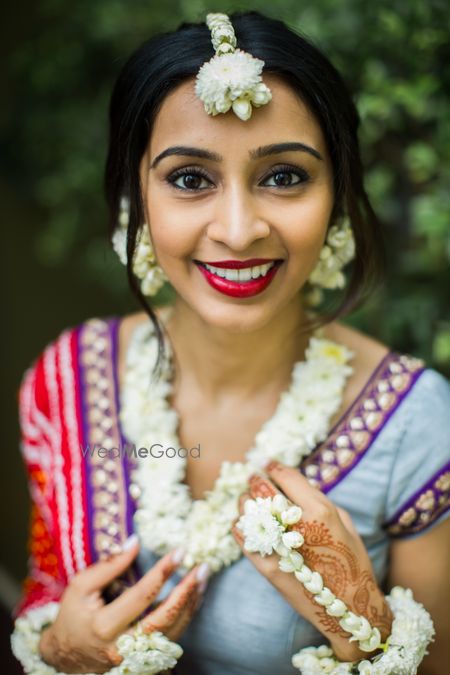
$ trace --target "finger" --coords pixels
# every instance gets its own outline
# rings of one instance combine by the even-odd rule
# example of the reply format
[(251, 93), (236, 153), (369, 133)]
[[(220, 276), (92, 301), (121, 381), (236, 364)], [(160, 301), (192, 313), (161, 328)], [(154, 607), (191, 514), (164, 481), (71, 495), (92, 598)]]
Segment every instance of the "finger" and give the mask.
[(272, 482), (294, 503), (298, 505), (305, 511), (316, 514), (318, 505), (324, 508), (329, 505), (332, 509), (332, 503), (318, 490), (310, 485), (306, 478), (302, 475), (298, 468), (289, 467), (279, 462), (272, 460), (269, 464), (264, 467), (264, 471)]
[(174, 559), (174, 550), (164, 556), (140, 579), (131, 587), (127, 589), (117, 598), (102, 608), (99, 619), (103, 627), (109, 634), (114, 635), (121, 632), (145, 610), (156, 598), (167, 579), (174, 573), (181, 561), (180, 557)]
[[(190, 570), (155, 610), (151, 611), (141, 622), (142, 627), (145, 632), (150, 632), (154, 630), (158, 630), (166, 633), (169, 628), (175, 624), (185, 609), (189, 614), (193, 611), (197, 602), (199, 593), (199, 586), (202, 580), (198, 579), (197, 575), (201, 566), (199, 565)], [(202, 571), (207, 568), (203, 567)]]
[(175, 621), (173, 625), (167, 630), (166, 635), (172, 639), (177, 640), (184, 631), (191, 621), (195, 613), (198, 612), (203, 602), (211, 573), (210, 573), (209, 569), (205, 572), (208, 576), (205, 578), (197, 585), (196, 594), (192, 596), (192, 601), (188, 602), (186, 606)]
[(206, 581), (205, 587), (202, 591), (199, 585), (194, 593), (192, 594), (190, 599), (173, 624), (168, 628), (166, 630), (165, 634), (171, 639), (176, 641), (185, 630), (192, 620), (194, 616), (198, 611), (204, 599), (205, 591), (207, 585)]
[(76, 587), (77, 591), (81, 591), (82, 593), (89, 594), (106, 586), (129, 567), (136, 555), (139, 549), (139, 543), (136, 535), (132, 535), (125, 542), (121, 553), (110, 555), (110, 557), (92, 564), (74, 576), (71, 580), (71, 584)]
[(254, 499), (257, 497), (267, 498), (265, 497), (274, 497), (275, 495), (280, 493), (280, 490), (268, 479), (261, 475), (257, 474), (252, 474), (248, 481), (250, 495)]

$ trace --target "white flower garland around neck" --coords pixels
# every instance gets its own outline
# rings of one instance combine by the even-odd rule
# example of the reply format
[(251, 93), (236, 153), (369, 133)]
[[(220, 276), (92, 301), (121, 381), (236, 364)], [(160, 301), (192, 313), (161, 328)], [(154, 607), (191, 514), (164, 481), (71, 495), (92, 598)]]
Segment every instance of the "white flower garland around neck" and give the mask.
[[(182, 566), (185, 571), (198, 563), (207, 562), (214, 573), (238, 559), (242, 552), (231, 531), (232, 523), (238, 516), (238, 498), (246, 489), (249, 476), (255, 471), (260, 470), (269, 459), (275, 459), (289, 466), (297, 466), (328, 433), (330, 420), (340, 407), (346, 378), (354, 371), (348, 362), (354, 354), (345, 347), (318, 336), (319, 330), (310, 340), (304, 360), (293, 366), (290, 389), (281, 395), (275, 414), (262, 427), (255, 437), (254, 445), (246, 454), (245, 462), (223, 462), (219, 477), (204, 499), (192, 500), (188, 486), (184, 482), (187, 460), (179, 455), (140, 458), (129, 490), (139, 504), (133, 520), (142, 545), (162, 556), (177, 546), (185, 549)], [(120, 419), (127, 440), (138, 447), (150, 449), (153, 444), (180, 449), (180, 443), (177, 432), (179, 422), (177, 413), (167, 402), (172, 392), (171, 377), (171, 347), (167, 342), (168, 360), (163, 364), (161, 380), (150, 384), (150, 375), (156, 359), (158, 347), (153, 324), (146, 323), (135, 328), (127, 353), (125, 381), (121, 397)]]

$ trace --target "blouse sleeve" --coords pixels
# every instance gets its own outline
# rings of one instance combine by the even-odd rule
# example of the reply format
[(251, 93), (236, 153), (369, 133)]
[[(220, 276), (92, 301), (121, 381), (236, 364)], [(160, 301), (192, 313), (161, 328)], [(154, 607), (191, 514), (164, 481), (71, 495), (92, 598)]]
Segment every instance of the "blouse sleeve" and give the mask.
[(385, 529), (393, 537), (412, 537), (436, 525), (450, 515), (450, 383), (442, 374), (431, 368), (426, 368), (416, 383), (405, 402), (409, 405), (405, 426), (391, 473), (387, 497)]
[(23, 582), (22, 596), (13, 611), (14, 618), (23, 614), (29, 609), (51, 602), (58, 601), (67, 583), (60, 567), (56, 541), (53, 494), (54, 490), (52, 475), (52, 443), (55, 437), (55, 431), (50, 421), (49, 401), (45, 383), (45, 349), (23, 375), (18, 394), (20, 433), (20, 448), (26, 469), (31, 503), (28, 546), (28, 574)]

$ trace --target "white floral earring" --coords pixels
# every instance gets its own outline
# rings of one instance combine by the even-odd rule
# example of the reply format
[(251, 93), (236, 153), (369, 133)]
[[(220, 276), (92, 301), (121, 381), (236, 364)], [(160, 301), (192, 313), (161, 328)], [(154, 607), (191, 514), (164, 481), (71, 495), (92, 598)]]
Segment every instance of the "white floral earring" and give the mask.
[[(145, 222), (139, 231), (136, 250), (133, 260), (133, 272), (141, 282), (141, 290), (144, 295), (149, 296), (155, 295), (168, 279), (164, 272), (157, 262), (154, 253), (148, 226)], [(127, 197), (122, 196), (120, 201), (119, 224), (112, 237), (112, 244), (115, 251), (124, 265), (127, 265), (127, 255), (126, 248), (127, 230), (129, 222), (129, 201)]]
[(321, 250), (318, 262), (309, 277), (308, 280), (312, 287), (312, 291), (307, 295), (307, 299), (310, 305), (317, 305), (323, 300), (323, 293), (322, 289), (329, 289), (344, 288), (346, 280), (342, 268), (355, 257), (355, 242), (350, 220), (348, 216), (344, 216), (335, 224), (330, 227), (327, 236), (326, 241)]

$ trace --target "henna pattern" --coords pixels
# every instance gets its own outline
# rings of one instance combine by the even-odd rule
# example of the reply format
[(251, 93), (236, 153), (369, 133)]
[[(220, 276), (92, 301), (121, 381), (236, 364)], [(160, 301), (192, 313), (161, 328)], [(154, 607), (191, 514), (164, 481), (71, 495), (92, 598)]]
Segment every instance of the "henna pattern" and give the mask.
[(359, 580), (359, 585), (353, 596), (353, 602), (356, 612), (367, 617), (372, 625), (376, 625), (380, 630), (382, 636), (386, 636), (390, 633), (393, 616), (388, 604), (384, 600), (381, 613), (376, 606), (370, 603), (370, 599), (378, 592), (378, 587), (370, 573), (366, 570), (362, 574)]
[(252, 475), (248, 480), (250, 495), (251, 493), (252, 498), (261, 497), (272, 497), (279, 493), (279, 491), (271, 485), (268, 481), (257, 475)]
[(308, 522), (301, 520), (300, 522), (295, 524), (292, 529), (296, 529), (304, 536), (306, 546), (330, 546), (333, 541), (328, 529), (327, 529), (323, 523), (319, 523), (316, 521)]
[(367, 571), (364, 571), (360, 579), (359, 585), (356, 591), (353, 596), (353, 601), (355, 609), (358, 613), (363, 614), (368, 611), (369, 602), (370, 596), (369, 587), (368, 589), (369, 584), (373, 587), (374, 585), (372, 581), (371, 577)]
[(360, 575), (360, 566), (356, 557), (352, 551), (343, 543), (334, 541), (329, 530), (324, 524), (313, 521), (302, 521), (293, 527), (303, 534), (305, 541), (304, 546), (308, 547), (317, 546), (330, 548), (343, 556), (348, 564), (351, 581), (356, 582)]
[(150, 632), (154, 630), (164, 631), (168, 625), (172, 624), (176, 621), (183, 610), (187, 610), (189, 618), (192, 616), (199, 594), (195, 579), (191, 584), (184, 589), (173, 606), (171, 606), (171, 600), (169, 595), (158, 607), (164, 610), (166, 607), (166, 617), (163, 622), (158, 624), (153, 617), (143, 620), (143, 625), (146, 632)]
[(326, 584), (337, 597), (341, 597), (346, 591), (349, 584), (349, 578), (344, 565), (338, 557), (327, 553), (319, 554), (314, 551), (309, 551), (304, 553), (305, 561), (311, 569), (320, 573)]
[(338, 622), (338, 619), (327, 614), (325, 607), (317, 605), (314, 601), (314, 594), (307, 590), (306, 588), (302, 587), (302, 589), (305, 595), (314, 607), (316, 617), (318, 618), (318, 622), (323, 629), (324, 632), (344, 638), (348, 638), (348, 635), (341, 627)]
[[(291, 528), (303, 534), (304, 542), (301, 552), (307, 565), (312, 569), (320, 573), (326, 586), (338, 597), (343, 600), (350, 610), (367, 618), (372, 626), (378, 627), (384, 640), (389, 635), (393, 616), (372, 574), (367, 570), (363, 569), (356, 555), (344, 542), (335, 540), (330, 530), (325, 523), (315, 520), (309, 521), (303, 519)], [(314, 601), (314, 595), (303, 588), (305, 594), (314, 606), (318, 622), (325, 633), (347, 638), (349, 634), (340, 627), (338, 618), (329, 616), (325, 607), (318, 606)], [(253, 498), (272, 496), (280, 492), (267, 480), (255, 474), (249, 478), (250, 493)], [(267, 471), (279, 468), (278, 462), (273, 462), (266, 467)]]

